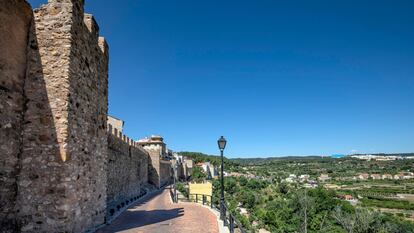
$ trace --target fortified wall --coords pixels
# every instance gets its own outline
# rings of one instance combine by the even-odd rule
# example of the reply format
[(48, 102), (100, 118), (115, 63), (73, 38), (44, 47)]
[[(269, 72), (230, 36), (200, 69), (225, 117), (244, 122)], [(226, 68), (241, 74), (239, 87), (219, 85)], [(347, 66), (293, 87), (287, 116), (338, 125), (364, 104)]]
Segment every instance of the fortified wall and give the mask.
[(83, 13), (83, 1), (57, 0), (50, 0), (48, 4), (33, 11), (34, 16), (29, 34), (25, 88), (26, 108), (24, 112), (23, 143), (19, 179), (17, 184), (18, 192), (16, 204), (18, 226), (22, 232), (37, 232), (54, 230), (58, 232), (82, 232), (105, 222), (106, 205), (106, 171), (107, 146), (106, 128), (108, 64), (108, 49), (104, 39), (99, 37), (99, 29), (93, 17)]
[[(86, 232), (106, 223), (112, 209), (126, 205), (142, 193), (142, 185), (155, 178), (148, 171), (152, 166), (149, 153), (127, 137), (107, 126), (108, 84), (108, 47), (104, 38), (99, 37), (99, 28), (92, 15), (84, 14), (84, 0), (49, 0), (48, 4), (34, 10), (23, 0), (0, 0), (0, 178), (0, 232)], [(160, 183), (165, 183), (170, 175), (166, 168), (170, 164), (160, 165), (159, 160), (156, 165)]]
[(148, 161), (149, 155), (145, 150), (135, 142), (120, 132), (110, 124), (108, 124), (108, 154), (107, 185), (107, 215), (109, 219), (118, 211), (144, 193), (142, 186), (148, 182)]
[(33, 11), (24, 0), (1, 0), (1, 26), (0, 30), (1, 68), (1, 147), (7, 153), (1, 153), (1, 171), (7, 171), (2, 175), (0, 186), (5, 186), (1, 191), (1, 229), (6, 232), (82, 232), (104, 223), (106, 210), (106, 162), (108, 149), (106, 132), (108, 60), (108, 49), (104, 39), (99, 37), (99, 30), (92, 16), (83, 13), (83, 1), (53, 0)]
[(142, 146), (128, 138), (111, 125), (107, 128), (108, 54), (108, 47), (104, 39), (99, 36), (99, 28), (92, 15), (83, 13), (83, 0), (49, 0), (49, 3), (34, 10), (23, 0), (0, 0), (0, 108), (0, 227), (3, 232), (83, 232), (92, 230), (106, 222), (114, 213), (138, 198), (143, 192), (142, 186), (149, 181), (159, 187), (168, 182), (171, 175), (171, 167), (169, 161), (160, 156), (165, 149), (163, 142), (160, 148), (147, 147), (145, 151)]
[(32, 11), (30, 5), (23, 1), (12, 1), (0, 0), (0, 87), (0, 229), (5, 229), (5, 231), (14, 231), (16, 224), (16, 213), (15, 208), (17, 192), (17, 178), (20, 168), (20, 164), (19, 160), (23, 149), (22, 135), (23, 129), (23, 111), (25, 107), (24, 89), (25, 83), (27, 56), (26, 49), (28, 42), (29, 29), (32, 19)]

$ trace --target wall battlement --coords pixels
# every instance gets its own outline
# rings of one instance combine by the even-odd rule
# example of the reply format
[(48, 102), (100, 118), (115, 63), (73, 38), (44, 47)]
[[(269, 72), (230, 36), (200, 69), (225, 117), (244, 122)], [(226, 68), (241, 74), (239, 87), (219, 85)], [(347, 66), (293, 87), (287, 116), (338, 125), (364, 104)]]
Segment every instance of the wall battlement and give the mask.
[[(99, 27), (92, 15), (84, 13), (84, 0), (49, 0), (47, 4), (33, 10), (25, 0), (0, 0), (0, 180), (0, 232), (10, 233), (19, 232), (84, 232), (91, 231), (103, 224), (119, 209), (138, 197), (142, 192), (142, 186), (146, 184), (151, 176), (149, 171), (153, 163), (149, 153), (136, 142), (107, 124), (108, 110), (108, 77), (109, 47), (104, 38), (99, 36)], [(170, 174), (158, 160), (153, 164), (159, 168), (158, 175), (164, 183)]]
[(123, 132), (120, 132), (110, 124), (106, 124), (108, 125), (107, 132), (108, 130), (108, 146), (111, 147), (116, 148), (120, 148), (124, 147), (124, 148), (120, 150), (125, 151), (126, 151), (130, 148), (128, 147), (132, 147), (136, 150), (138, 150), (148, 155), (148, 153), (146, 150), (145, 151), (141, 145), (122, 133)]
[(144, 192), (141, 187), (148, 182), (148, 160), (149, 154), (128, 137), (119, 132), (108, 123), (108, 152), (107, 187), (107, 205), (107, 220), (111, 219), (117, 211), (119, 211), (126, 205)]

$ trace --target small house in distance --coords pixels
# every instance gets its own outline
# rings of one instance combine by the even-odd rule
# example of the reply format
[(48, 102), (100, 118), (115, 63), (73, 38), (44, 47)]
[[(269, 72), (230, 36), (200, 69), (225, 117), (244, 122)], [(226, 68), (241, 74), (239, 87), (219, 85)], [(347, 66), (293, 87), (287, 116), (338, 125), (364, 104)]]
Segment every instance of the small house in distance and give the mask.
[(332, 178), (327, 174), (321, 174), (318, 178), (319, 181), (321, 182), (325, 182), (330, 180)]
[(381, 179), (381, 175), (379, 174), (372, 174), (370, 175), (373, 180), (380, 180)]

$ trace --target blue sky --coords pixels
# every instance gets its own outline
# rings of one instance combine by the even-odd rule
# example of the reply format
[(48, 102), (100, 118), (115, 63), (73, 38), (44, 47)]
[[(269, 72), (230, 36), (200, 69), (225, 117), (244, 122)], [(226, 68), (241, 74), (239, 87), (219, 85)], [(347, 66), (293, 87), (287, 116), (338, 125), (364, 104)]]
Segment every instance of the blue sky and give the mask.
[[(99, 24), (101, 34), (107, 39), (110, 49), (110, 62), (109, 113), (126, 121), (125, 133), (135, 139), (154, 134), (162, 134), (170, 148), (179, 151), (198, 151), (211, 154), (218, 154), (216, 140), (223, 134), (228, 140), (227, 155), (231, 157), (301, 155), (365, 152), (414, 152), (414, 13), (414, 1), (408, 0), (390, 1), (374, 0), (325, 1), (227, 0), (192, 1), (126, 0), (113, 1), (105, 0), (86, 0), (86, 11), (94, 15)], [(45, 1), (30, 0), (34, 7)]]

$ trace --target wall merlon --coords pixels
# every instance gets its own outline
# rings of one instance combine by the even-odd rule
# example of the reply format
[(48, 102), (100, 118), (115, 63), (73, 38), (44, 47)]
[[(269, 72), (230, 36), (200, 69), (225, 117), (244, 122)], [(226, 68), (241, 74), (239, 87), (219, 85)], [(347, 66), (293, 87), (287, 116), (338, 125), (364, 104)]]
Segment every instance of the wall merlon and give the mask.
[(76, 5), (83, 11), (85, 0), (48, 0), (48, 3), (51, 4), (72, 4)]
[(91, 34), (92, 35), (97, 38), (99, 38), (99, 27), (95, 19), (92, 14), (89, 14), (85, 13), (84, 16), (84, 22), (88, 29)]
[(114, 130), (112, 125), (108, 123), (107, 132), (111, 133), (109, 134), (114, 134), (113, 131)]
[(99, 37), (98, 40), (98, 44), (104, 56), (107, 58), (109, 57), (109, 47), (105, 38), (103, 37)]

